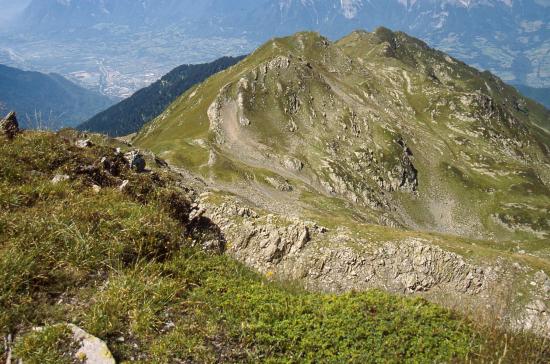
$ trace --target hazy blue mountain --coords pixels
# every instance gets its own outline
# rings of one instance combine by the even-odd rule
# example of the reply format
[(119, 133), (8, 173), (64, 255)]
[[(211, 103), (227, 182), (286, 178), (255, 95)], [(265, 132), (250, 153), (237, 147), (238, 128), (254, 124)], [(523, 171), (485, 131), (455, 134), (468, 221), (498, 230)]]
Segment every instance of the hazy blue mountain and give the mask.
[(523, 85), (516, 85), (515, 87), (524, 95), (534, 100), (535, 100), (544, 105), (550, 110), (550, 88), (535, 88)]
[(71, 82), (58, 74), (47, 74), (24, 71), (10, 67), (0, 65), (0, 115), (12, 110), (16, 111), (22, 128), (45, 128), (56, 129), (61, 127), (77, 125), (96, 113), (112, 105), (114, 101), (104, 96), (85, 89)]
[[(60, 65), (50, 60), (52, 45), (66, 59), (67, 67), (81, 64), (81, 68), (70, 72), (96, 72), (91, 85), (97, 85), (105, 79), (124, 84), (124, 90), (118, 91), (110, 87), (108, 94), (128, 95), (142, 86), (137, 80), (146, 78), (146, 72), (154, 72), (157, 78), (178, 64), (203, 62), (222, 56), (247, 52), (269, 38), (302, 30), (315, 30), (336, 39), (356, 29), (371, 30), (381, 25), (420, 37), (431, 45), (481, 69), (488, 69), (508, 82), (536, 87), (550, 87), (550, 0), (200, 0), (33, 0), (18, 20), (14, 33), (0, 42), (0, 62), (21, 65), (25, 62), (32, 67), (36, 65), (59, 72)], [(93, 68), (105, 61), (105, 67), (98, 71)], [(128, 63), (139, 64), (136, 70)]]
[(231, 66), (240, 61), (244, 57), (224, 57), (210, 63), (193, 65), (183, 65), (176, 68), (151, 85), (138, 91), (130, 97), (96, 115), (78, 127), (77, 129), (102, 133), (113, 136), (121, 136), (137, 132), (146, 123), (160, 114), (181, 94), (196, 84), (200, 83), (210, 76)]
[(10, 21), (27, 7), (31, 0), (0, 0), (0, 29), (1, 29), (9, 24), (4, 24)]

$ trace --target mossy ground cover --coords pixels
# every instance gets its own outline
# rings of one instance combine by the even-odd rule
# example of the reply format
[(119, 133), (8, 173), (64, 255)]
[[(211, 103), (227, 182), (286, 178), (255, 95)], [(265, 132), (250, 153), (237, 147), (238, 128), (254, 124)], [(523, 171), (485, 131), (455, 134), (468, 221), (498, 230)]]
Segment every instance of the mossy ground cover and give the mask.
[[(75, 173), (81, 165), (96, 165), (100, 159), (113, 153), (112, 147), (99, 145), (86, 149), (75, 148), (71, 133), (54, 134), (26, 132), (11, 142), (0, 140), (0, 325), (0, 335), (15, 334), (14, 355), (29, 363), (75, 363), (67, 330), (59, 323), (73, 323), (106, 341), (119, 362), (135, 361), (145, 363), (200, 362), (340, 363), (345, 362), (453, 362), (472, 361), (544, 362), (549, 359), (542, 342), (523, 334), (507, 335), (500, 331), (482, 328), (451, 312), (420, 299), (393, 296), (379, 291), (331, 295), (303, 292), (259, 276), (227, 256), (205, 252), (191, 246), (191, 242), (211, 233), (206, 225), (190, 229), (185, 217), (189, 202), (165, 172), (160, 171), (139, 175), (123, 168), (118, 177)], [(72, 178), (57, 185), (51, 183), (52, 176), (65, 172)], [(129, 187), (121, 192), (117, 186), (117, 178), (130, 180)], [(90, 186), (101, 182), (102, 189), (95, 193)], [(35, 332), (30, 328), (46, 326), (46, 330)], [(8, 354), (0, 349), (0, 359)]]

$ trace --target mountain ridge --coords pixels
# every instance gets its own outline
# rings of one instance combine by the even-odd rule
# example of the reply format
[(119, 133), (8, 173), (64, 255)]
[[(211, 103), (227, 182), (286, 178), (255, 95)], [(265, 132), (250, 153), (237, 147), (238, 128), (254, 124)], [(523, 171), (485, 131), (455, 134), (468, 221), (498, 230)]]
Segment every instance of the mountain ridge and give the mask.
[(159, 80), (147, 87), (138, 91), (128, 98), (96, 115), (77, 127), (77, 129), (101, 133), (113, 136), (122, 136), (137, 132), (145, 124), (157, 116), (181, 94), (194, 85), (203, 81), (208, 77), (234, 64), (244, 57), (223, 57), (210, 63), (179, 66), (165, 75)]
[[(506, 283), (515, 257), (502, 250), (527, 251), (543, 266), (548, 266), (550, 224), (547, 207), (550, 194), (550, 110), (526, 98), (490, 72), (481, 72), (403, 33), (379, 27), (375, 32), (356, 31), (335, 42), (310, 31), (268, 41), (236, 65), (191, 88), (148, 125), (132, 141), (139, 147), (153, 151), (175, 168), (192, 174), (212, 190), (201, 199), (200, 207), (233, 244), (227, 253), (260, 272), (274, 274), (285, 280), (301, 280), (310, 289), (335, 292), (373, 288), (424, 295), (439, 303), (448, 304), (438, 290), (468, 305), (484, 305), (484, 299), (502, 303), (506, 312), (521, 310), (520, 296), (507, 298), (481, 292), (504, 292), (512, 288), (495, 288), (500, 285), (529, 286), (520, 276)], [(440, 267), (428, 273), (410, 261), (416, 252), (436, 252), (427, 265)], [(537, 322), (550, 331), (550, 322), (540, 316), (519, 322)], [(406, 268), (387, 271), (382, 267), (395, 264)], [(444, 252), (458, 254), (459, 258), (448, 260)], [(468, 272), (462, 270), (461, 258), (467, 261)], [(391, 262), (378, 261), (402, 253)]]

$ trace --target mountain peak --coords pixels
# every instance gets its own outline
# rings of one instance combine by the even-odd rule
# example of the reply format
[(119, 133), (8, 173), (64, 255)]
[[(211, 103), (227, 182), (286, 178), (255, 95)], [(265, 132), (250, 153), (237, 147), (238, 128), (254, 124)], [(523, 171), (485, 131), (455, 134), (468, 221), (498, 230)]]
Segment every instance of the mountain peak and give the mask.
[[(403, 33), (379, 27), (374, 33), (355, 32), (334, 43), (315, 33), (308, 32), (270, 41), (237, 65), (211, 78), (185, 95), (171, 108), (145, 128), (137, 140), (142, 145), (180, 160), (185, 155), (196, 154), (218, 161), (211, 164), (184, 163), (186, 167), (214, 176), (226, 168), (217, 155), (229, 158), (233, 169), (248, 171), (264, 168), (284, 179), (296, 180), (295, 191), (304, 183), (321, 195), (329, 194), (366, 208), (373, 221), (410, 227), (421, 226), (425, 228), (474, 236), (486, 234), (488, 229), (504, 236), (513, 236), (506, 229), (484, 226), (477, 221), (474, 225), (463, 224), (476, 215), (460, 208), (442, 219), (430, 195), (431, 188), (441, 188), (441, 181), (446, 181), (445, 194), (454, 205), (467, 207), (464, 198), (474, 198), (476, 191), (497, 187), (496, 183), (485, 181), (483, 175), (502, 173), (499, 162), (522, 171), (526, 158), (539, 161), (530, 167), (541, 173), (537, 180), (547, 178), (540, 168), (549, 163), (548, 134), (533, 125), (548, 128), (549, 111), (523, 97), (489, 73), (482, 73)], [(498, 164), (487, 164), (481, 172), (475, 161), (480, 151)], [(286, 170), (288, 159), (304, 167), (298, 171)], [(196, 138), (215, 142), (195, 148)], [(483, 221), (491, 217), (480, 209), (477, 219)], [(497, 214), (507, 209), (503, 204), (492, 211)], [(371, 172), (365, 177), (358, 172), (368, 167)], [(175, 134), (184, 144), (170, 142)]]

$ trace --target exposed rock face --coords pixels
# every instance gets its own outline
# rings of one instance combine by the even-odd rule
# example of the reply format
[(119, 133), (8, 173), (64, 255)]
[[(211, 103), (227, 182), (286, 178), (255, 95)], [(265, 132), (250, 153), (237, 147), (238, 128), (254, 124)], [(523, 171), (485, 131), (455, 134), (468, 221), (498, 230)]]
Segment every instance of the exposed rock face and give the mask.
[(340, 286), (338, 290), (359, 287), (376, 287), (404, 293), (423, 292), (437, 289), (457, 294), (463, 293), (472, 294), (477, 294), (486, 289), (495, 278), (489, 270), (468, 263), (459, 255), (445, 251), (429, 242), (421, 239), (407, 239), (402, 241), (386, 243), (373, 251), (359, 254), (350, 249), (338, 249), (334, 250), (322, 249), (321, 254), (316, 263), (310, 268), (309, 273), (328, 286), (335, 283)]
[(208, 218), (219, 227), (227, 243), (226, 253), (269, 277), (302, 282), (307, 289), (336, 293), (377, 288), (397, 293), (425, 295), (439, 302), (437, 297), (444, 297), (444, 302), (463, 302), (459, 306), (452, 305), (455, 309), (468, 311), (472, 304), (478, 307), (491, 307), (497, 303), (506, 307), (502, 313), (515, 328), (535, 331), (550, 336), (549, 309), (546, 303), (550, 298), (550, 280), (542, 270), (534, 275), (537, 289), (533, 293), (529, 304), (519, 308), (512, 308), (512, 301), (508, 302), (504, 297), (514, 284), (512, 277), (517, 274), (508, 270), (507, 265), (496, 262), (489, 264), (482, 264), (440, 247), (433, 240), (412, 237), (395, 239), (385, 242), (378, 242), (356, 236), (345, 227), (330, 231), (313, 222), (257, 212), (233, 198), (227, 198), (221, 203), (209, 203), (210, 192), (202, 195), (201, 203), (197, 205), (195, 213)]
[(230, 85), (227, 85), (222, 88), (212, 104), (208, 107), (207, 113), (210, 123), (210, 130), (215, 133), (217, 143), (224, 144), (226, 140), (223, 129), (223, 123), (222, 110), (224, 106), (227, 101), (227, 95)]
[(526, 304), (524, 314), (516, 324), (517, 327), (524, 328), (533, 331), (545, 333), (550, 338), (550, 278), (542, 269), (534, 274), (533, 279), (529, 284), (534, 287), (535, 293), (534, 297)]
[[(454, 253), (447, 252), (428, 241), (414, 238), (385, 243), (381, 246), (366, 246), (366, 250), (358, 251), (346, 245), (354, 240), (342, 232), (334, 236), (314, 223), (297, 220), (289, 220), (271, 215), (260, 217), (254, 212), (230, 202), (226, 202), (219, 206), (203, 207), (203, 212), (219, 225), (231, 244), (229, 253), (247, 264), (263, 272), (275, 270), (294, 279), (304, 279), (318, 289), (336, 292), (352, 289), (362, 289), (375, 287), (403, 293), (424, 292), (435, 288), (456, 293), (478, 294), (487, 288), (495, 277), (490, 268), (486, 268), (466, 262), (464, 258)], [(330, 243), (325, 246), (320, 245), (319, 241), (328, 239)], [(305, 249), (314, 237), (316, 241), (309, 249)], [(241, 223), (237, 225), (232, 221), (238, 216)]]
[(4, 119), (0, 121), (0, 132), (4, 135), (10, 140), (14, 138), (20, 131), (19, 126), (15, 112), (10, 112)]

